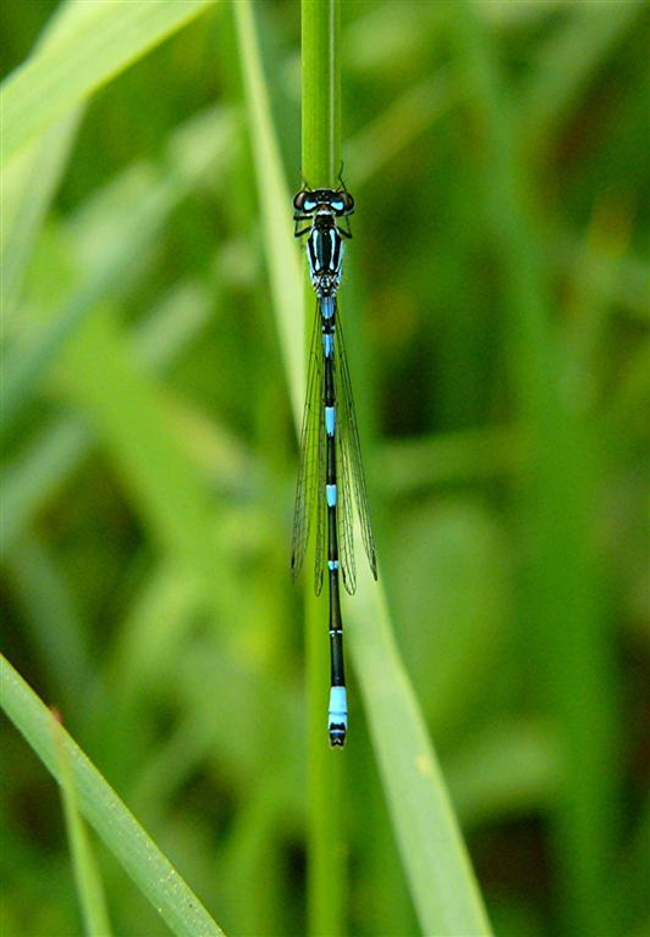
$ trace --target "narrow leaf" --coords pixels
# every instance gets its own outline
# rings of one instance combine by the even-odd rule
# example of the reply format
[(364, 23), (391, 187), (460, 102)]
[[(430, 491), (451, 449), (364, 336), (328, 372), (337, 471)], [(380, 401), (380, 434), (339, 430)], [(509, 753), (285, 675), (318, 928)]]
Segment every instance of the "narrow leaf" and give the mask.
[(59, 714), (51, 711), (51, 725), (60, 783), (67, 833), (72, 859), (76, 888), (86, 932), (90, 937), (110, 937), (111, 931), (106, 905), (103, 884), (93, 854), (90, 842), (79, 811), (77, 793)]
[[(217, 937), (224, 934), (182, 878), (69, 734), (61, 727), (62, 737), (81, 811), (154, 907), (158, 910), (173, 932), (181, 937)], [(21, 733), (56, 780), (61, 784), (61, 773), (52, 736), (50, 711), (6, 659), (0, 655), (0, 681), (2, 688), (0, 702), (7, 715)]]
[(301, 419), (304, 391), (304, 345), (302, 329), (301, 278), (291, 231), (291, 204), (274, 127), (272, 123), (268, 90), (263, 73), (252, 8), (249, 0), (240, 0), (234, 6), (243, 72), (247, 111), (260, 202), (261, 216), (275, 317), (288, 379), (294, 417), (298, 427)]
[(491, 934), (476, 882), (428, 733), (412, 687), (395, 646), (382, 591), (371, 583), (368, 571), (363, 575), (357, 596), (346, 604), (349, 640), (364, 699), (366, 713), (396, 838), (423, 933), (464, 937)]
[(74, 19), (66, 29), (59, 30), (24, 63), (7, 78), (2, 87), (2, 104), (3, 114), (1, 139), (3, 159), (5, 166), (24, 144), (112, 78), (211, 5), (215, 0), (149, 0), (145, 3), (116, 3), (111, 0), (95, 0), (94, 4), (86, 4), (87, 15)]

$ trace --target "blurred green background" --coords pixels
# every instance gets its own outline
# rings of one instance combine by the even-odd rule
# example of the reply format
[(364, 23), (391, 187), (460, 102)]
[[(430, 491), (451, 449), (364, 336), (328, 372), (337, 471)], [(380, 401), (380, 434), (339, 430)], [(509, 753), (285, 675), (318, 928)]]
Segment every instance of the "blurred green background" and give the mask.
[[(396, 638), (436, 746), (495, 931), (499, 935), (650, 934), (649, 663), (648, 481), (650, 370), (648, 7), (640, 2), (478, 2), (474, 31), (455, 5), (431, 0), (344, 0), (342, 7), (344, 177), (357, 202), (342, 298), (382, 579)], [(232, 9), (218, 3), (102, 88), (57, 132), (67, 141), (44, 172), (57, 182), (22, 283), (7, 266), (3, 284), (3, 369), (9, 375), (2, 475), (3, 651), (42, 697), (60, 708), (67, 727), (230, 934), (304, 933), (306, 786), (302, 592), (291, 588), (288, 566), (297, 454), (288, 391), (271, 304)], [(13, 727), (2, 721), (3, 934), (48, 937), (81, 932), (57, 787)], [(418, 934), (352, 673), (352, 731), (343, 766), (350, 934)], [(274, 119), (289, 187), (300, 186), (300, 5), (271, 0), (256, 5)], [(98, 846), (115, 934), (158, 935), (167, 930), (109, 854)], [(0, 11), (5, 76), (29, 56), (57, 4), (46, 0), (5, 0)], [(11, 163), (3, 165), (4, 231), (12, 233)], [(19, 367), (43, 335), (46, 349), (31, 370)]]

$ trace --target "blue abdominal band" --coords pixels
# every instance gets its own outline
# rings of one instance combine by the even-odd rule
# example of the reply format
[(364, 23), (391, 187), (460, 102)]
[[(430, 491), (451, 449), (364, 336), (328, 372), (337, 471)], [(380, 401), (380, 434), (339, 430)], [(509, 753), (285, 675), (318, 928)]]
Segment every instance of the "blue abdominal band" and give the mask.
[(329, 332), (327, 333), (323, 333), (323, 344), (324, 354), (327, 358), (331, 357), (333, 348), (333, 333)]
[(341, 686), (336, 686), (330, 688), (329, 709), (328, 715), (330, 727), (333, 724), (342, 724), (347, 728), (347, 717), (348, 713), (346, 688)]
[(321, 314), (324, 319), (329, 319), (332, 317), (334, 310), (334, 296), (328, 296), (326, 297), (321, 297), (320, 302), (320, 308)]

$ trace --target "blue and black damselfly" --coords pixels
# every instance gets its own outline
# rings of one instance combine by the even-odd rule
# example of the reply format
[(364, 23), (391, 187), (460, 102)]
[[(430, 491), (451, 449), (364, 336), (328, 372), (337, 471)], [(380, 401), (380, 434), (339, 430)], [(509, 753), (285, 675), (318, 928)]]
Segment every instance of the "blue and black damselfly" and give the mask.
[[(331, 661), (331, 682), (328, 722), (329, 739), (332, 746), (344, 746), (347, 730), (347, 706), (342, 637), (342, 622), (339, 591), (339, 569), (347, 592), (351, 595), (357, 590), (353, 538), (353, 501), (357, 508), (363, 542), (373, 576), (377, 578), (375, 548), (369, 514), (356, 417), (349, 372), (338, 313), (337, 295), (341, 279), (344, 239), (350, 238), (349, 217), (354, 212), (354, 199), (342, 185), (338, 190), (305, 188), (297, 193), (293, 201), (296, 238), (307, 235), (306, 248), (311, 282), (317, 298), (316, 319), (311, 345), (306, 398), (301, 435), (301, 460), (296, 493), (291, 564), (294, 583), (303, 564), (314, 514), (316, 523), (315, 569), (315, 593), (320, 595), (326, 565), (328, 572), (330, 597), (329, 626)], [(327, 526), (327, 551), (324, 543)]]

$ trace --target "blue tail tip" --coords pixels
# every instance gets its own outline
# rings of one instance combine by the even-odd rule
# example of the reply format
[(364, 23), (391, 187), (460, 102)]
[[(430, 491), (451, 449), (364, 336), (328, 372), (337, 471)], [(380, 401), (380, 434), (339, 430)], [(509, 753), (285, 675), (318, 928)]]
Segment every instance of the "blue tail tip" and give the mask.
[(328, 730), (331, 747), (343, 747), (345, 743), (347, 731), (347, 698), (345, 686), (333, 686), (330, 690)]

